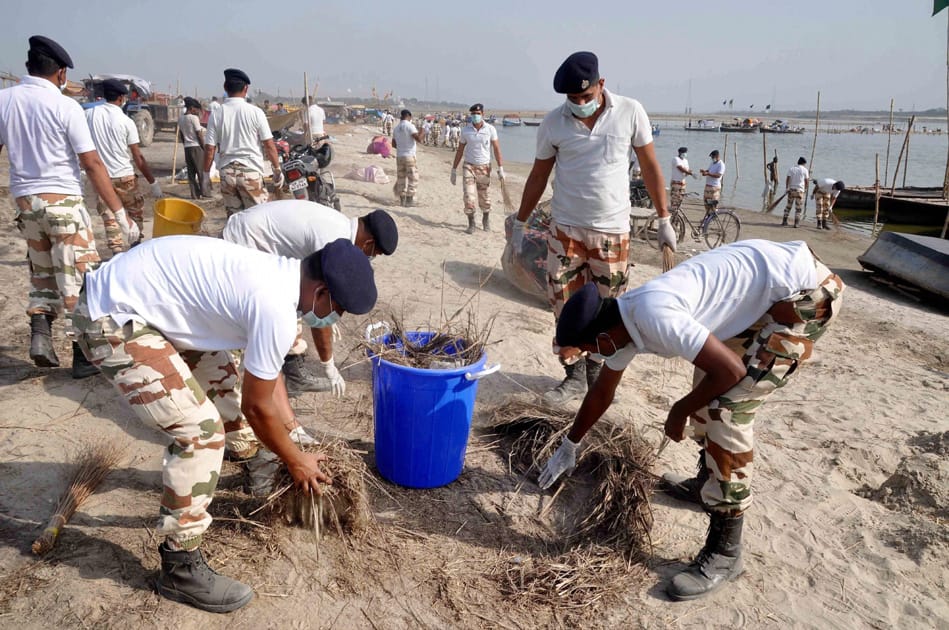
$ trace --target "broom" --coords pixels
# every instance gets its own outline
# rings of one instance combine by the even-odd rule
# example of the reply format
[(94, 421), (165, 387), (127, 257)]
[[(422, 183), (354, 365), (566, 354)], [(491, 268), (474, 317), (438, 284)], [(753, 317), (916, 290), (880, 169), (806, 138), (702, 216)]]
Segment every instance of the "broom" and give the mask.
[(81, 447), (74, 459), (75, 470), (69, 486), (60, 499), (55, 512), (50, 518), (44, 530), (32, 545), (32, 552), (37, 555), (44, 555), (52, 549), (62, 529), (83, 502), (92, 495), (106, 476), (115, 466), (123, 455), (123, 449), (117, 449), (113, 443), (102, 442)]
[(770, 212), (774, 210), (787, 195), (787, 192), (784, 193), (768, 207), (767, 211)]
[(500, 180), (500, 185), (502, 196), (503, 204), (507, 213), (511, 213), (516, 212), (508, 190), (506, 183), (506, 178)]

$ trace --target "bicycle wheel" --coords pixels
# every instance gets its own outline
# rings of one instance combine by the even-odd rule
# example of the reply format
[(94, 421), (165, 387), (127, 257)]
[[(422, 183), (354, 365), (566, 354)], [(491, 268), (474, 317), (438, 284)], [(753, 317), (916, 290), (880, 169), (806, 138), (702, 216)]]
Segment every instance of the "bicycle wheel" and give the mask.
[(738, 239), (740, 232), (740, 221), (736, 215), (729, 211), (719, 211), (714, 213), (704, 221), (703, 234), (706, 243), (710, 249), (715, 248), (721, 245), (731, 243)]
[[(654, 214), (650, 219), (644, 231), (645, 237), (647, 241), (653, 248), (658, 249), (658, 215)], [(671, 215), (670, 219), (670, 223), (676, 236), (676, 244), (680, 243), (683, 239), (685, 232), (685, 224), (683, 218), (677, 213)]]

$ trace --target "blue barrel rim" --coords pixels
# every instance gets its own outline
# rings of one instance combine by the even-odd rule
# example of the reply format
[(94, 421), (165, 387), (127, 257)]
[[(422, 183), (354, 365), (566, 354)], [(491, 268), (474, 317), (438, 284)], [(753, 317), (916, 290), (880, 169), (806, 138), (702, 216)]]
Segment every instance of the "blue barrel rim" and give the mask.
[[(466, 372), (480, 371), (487, 360), (487, 353), (484, 351), (476, 361), (468, 365), (457, 368), (418, 368), (391, 362), (373, 352), (371, 348), (367, 348), (366, 352), (371, 361), (381, 364), (385, 364), (390, 368), (414, 374), (419, 374), (453, 376), (463, 376)], [(393, 336), (392, 332), (380, 337), (373, 338), (372, 343), (380, 344), (384, 344), (387, 337)], [(434, 334), (434, 331), (406, 331), (405, 335), (418, 334)]]

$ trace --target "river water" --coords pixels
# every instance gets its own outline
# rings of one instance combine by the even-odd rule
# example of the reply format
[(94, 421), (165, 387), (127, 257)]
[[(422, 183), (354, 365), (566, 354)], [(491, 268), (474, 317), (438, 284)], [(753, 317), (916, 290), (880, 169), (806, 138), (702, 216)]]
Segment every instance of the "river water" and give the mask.
[[(881, 187), (883, 183), (888, 134), (826, 133), (818, 133), (816, 149), (812, 165), (813, 122), (804, 134), (727, 133), (727, 151), (724, 146), (726, 134), (719, 132), (697, 132), (684, 130), (682, 121), (665, 120), (656, 116), (651, 122), (660, 126), (660, 133), (654, 137), (655, 149), (668, 183), (672, 161), (679, 146), (688, 146), (688, 158), (694, 173), (709, 165), (708, 153), (715, 148), (725, 154), (726, 173), (723, 185), (722, 205), (749, 210), (761, 210), (764, 185), (763, 164), (763, 140), (767, 143), (768, 160), (772, 159), (776, 152), (779, 159), (779, 195), (783, 193), (787, 171), (801, 156), (808, 160), (812, 178), (828, 177), (844, 181), (847, 185), (869, 186), (874, 184), (875, 154), (880, 155)], [(910, 140), (906, 186), (938, 186), (942, 184), (946, 165), (948, 135), (912, 134)], [(503, 127), (498, 122), (497, 127), (505, 161), (532, 163), (535, 153), (537, 127)], [(846, 226), (859, 231), (869, 231), (873, 216), (842, 211), (838, 214)], [(904, 135), (895, 133), (890, 138), (889, 171), (893, 173)], [(701, 192), (704, 178), (688, 181), (688, 190)], [(808, 201), (808, 215), (813, 217), (813, 200)], [(904, 166), (902, 166), (897, 181), (902, 186)], [(908, 231), (925, 231), (910, 227)], [(782, 203), (775, 212), (781, 212)]]

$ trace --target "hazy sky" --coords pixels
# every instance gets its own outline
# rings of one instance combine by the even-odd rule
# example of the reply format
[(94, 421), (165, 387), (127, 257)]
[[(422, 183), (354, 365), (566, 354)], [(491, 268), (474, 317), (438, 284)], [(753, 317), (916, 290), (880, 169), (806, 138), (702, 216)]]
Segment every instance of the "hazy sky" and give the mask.
[(609, 0), (583, 1), (382, 2), (363, 0), (276, 2), (239, 0), (165, 3), (106, 0), (78, 3), (73, 0), (11, 0), (0, 22), (0, 70), (22, 74), (29, 35), (44, 34), (62, 43), (75, 61), (72, 80), (93, 73), (127, 73), (145, 77), (167, 92), (179, 81), (183, 92), (205, 96), (221, 92), (222, 70), (233, 65), (248, 72), (255, 88), (301, 96), (304, 70), (312, 83), (319, 79), (319, 96), (368, 96), (373, 84), (380, 95), (390, 90), (400, 96), (484, 103), (487, 108), (549, 109), (563, 99), (552, 91), (552, 74), (567, 55), (580, 49), (597, 52), (608, 89), (641, 100), (649, 112), (683, 112), (688, 103), (691, 78), (691, 104), (695, 112), (719, 110), (723, 99), (734, 99), (735, 111), (759, 110), (772, 101), (778, 109), (813, 109), (820, 89), (822, 109), (887, 109), (891, 96), (904, 111), (946, 106), (946, 12), (931, 18), (932, 0), (823, 0), (690, 2)]

